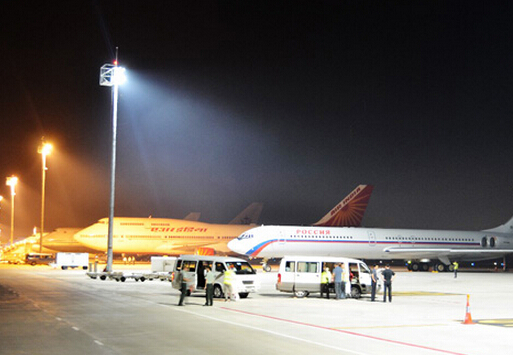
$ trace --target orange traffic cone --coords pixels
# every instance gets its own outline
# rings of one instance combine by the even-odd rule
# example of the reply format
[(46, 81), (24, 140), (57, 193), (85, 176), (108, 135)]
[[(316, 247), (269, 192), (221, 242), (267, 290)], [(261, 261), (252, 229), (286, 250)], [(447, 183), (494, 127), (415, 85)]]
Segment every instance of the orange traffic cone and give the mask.
[(467, 303), (466, 308), (465, 319), (463, 322), (463, 324), (475, 324), (472, 320), (470, 309), (469, 300), (470, 295), (467, 295)]

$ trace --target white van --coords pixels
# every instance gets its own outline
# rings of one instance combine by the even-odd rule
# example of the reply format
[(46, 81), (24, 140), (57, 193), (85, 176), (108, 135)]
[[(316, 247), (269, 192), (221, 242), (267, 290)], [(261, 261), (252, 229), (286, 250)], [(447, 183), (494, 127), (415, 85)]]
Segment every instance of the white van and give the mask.
[(205, 292), (205, 267), (208, 265), (219, 276), (214, 283), (214, 298), (220, 298), (224, 297), (223, 290), (224, 271), (233, 265), (236, 271), (235, 282), (234, 286), (241, 298), (246, 298), (248, 294), (259, 290), (260, 284), (255, 271), (248, 262), (242, 259), (230, 257), (204, 256), (200, 255), (181, 255), (176, 261), (174, 268), (172, 279), (172, 286), (176, 289), (181, 289), (177, 281), (177, 273), (181, 271), (183, 267), (188, 267), (189, 271), (185, 277), (190, 279), (189, 286), (192, 286), (192, 292)]
[[(311, 293), (316, 293), (320, 292), (321, 273), (326, 265), (331, 272), (337, 263), (344, 263), (346, 272), (346, 294), (354, 298), (360, 298), (362, 294), (366, 294), (371, 292), (371, 272), (368, 266), (364, 262), (360, 260), (338, 257), (293, 256), (285, 256), (281, 260), (276, 289), (283, 292), (292, 292), (297, 297), (303, 297), (307, 296)], [(334, 286), (332, 282), (330, 289), (333, 289), (334, 295)]]

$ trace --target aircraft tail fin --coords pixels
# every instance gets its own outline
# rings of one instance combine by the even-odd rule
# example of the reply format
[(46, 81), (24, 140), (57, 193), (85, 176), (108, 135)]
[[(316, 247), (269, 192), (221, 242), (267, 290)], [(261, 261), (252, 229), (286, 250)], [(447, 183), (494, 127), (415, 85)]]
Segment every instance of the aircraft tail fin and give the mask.
[(255, 202), (251, 204), (233, 219), (229, 224), (253, 224), (257, 223), (263, 208), (263, 203), (257, 203)]
[(513, 233), (513, 217), (504, 224), (494, 228), (486, 230), (483, 231), (487, 232), (506, 233)]
[(321, 219), (313, 225), (317, 226), (351, 226), (355, 227), (360, 226), (362, 220), (373, 190), (373, 185), (359, 185), (347, 196)]
[(184, 220), (193, 221), (199, 221), (199, 217), (200, 219), (201, 212), (190, 212), (186, 217), (185, 215)]

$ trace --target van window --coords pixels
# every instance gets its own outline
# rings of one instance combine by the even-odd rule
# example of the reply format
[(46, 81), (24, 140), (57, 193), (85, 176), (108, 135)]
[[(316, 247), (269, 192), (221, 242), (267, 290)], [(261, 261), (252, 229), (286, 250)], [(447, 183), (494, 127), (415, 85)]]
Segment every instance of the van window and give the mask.
[(295, 272), (295, 262), (293, 261), (286, 261), (285, 266), (285, 271), (288, 272)]
[(237, 275), (252, 274), (257, 274), (248, 262), (226, 262), (226, 263), (230, 268), (232, 265), (236, 268), (235, 269)]
[(182, 263), (182, 259), (178, 259), (176, 262), (176, 270), (179, 271), (181, 270)]
[(188, 260), (184, 260), (183, 264), (183, 268), (189, 268), (190, 273), (191, 272), (195, 272), (196, 270), (196, 261)]
[(360, 266), (360, 272), (365, 274), (369, 274), (370, 276), (371, 272), (367, 266), (366, 264), (359, 264)]
[(215, 271), (218, 272), (224, 272), (226, 269), (223, 263), (219, 262), (216, 262), (215, 265)]
[(317, 273), (318, 271), (318, 263), (316, 262), (298, 262), (297, 265), (298, 272), (313, 273)]

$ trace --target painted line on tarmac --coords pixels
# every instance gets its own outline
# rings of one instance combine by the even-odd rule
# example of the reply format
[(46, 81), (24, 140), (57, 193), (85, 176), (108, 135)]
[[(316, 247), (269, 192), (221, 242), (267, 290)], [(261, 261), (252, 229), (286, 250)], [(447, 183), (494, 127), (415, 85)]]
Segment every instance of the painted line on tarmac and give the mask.
[(474, 322), (477, 324), (487, 325), (505, 327), (513, 327), (513, 319), (484, 319), (478, 320), (474, 319)]
[(433, 351), (442, 353), (446, 354), (459, 355), (466, 355), (466, 354), (454, 352), (446, 350), (434, 348), (416, 344), (399, 341), (368, 335), (358, 333), (334, 328), (326, 327), (318, 325), (307, 323), (281, 318), (260, 314), (239, 310), (224, 307), (220, 307), (221, 309), (262, 318), (265, 318), (288, 323), (305, 326), (318, 329), (333, 331), (355, 336), (389, 343), (411, 347), (419, 349)]
[(396, 292), (394, 291), (392, 295), (395, 296), (458, 296), (463, 295), (465, 294), (457, 293), (452, 293), (438, 292), (418, 291), (406, 291)]
[[(311, 344), (323, 347), (354, 354), (359, 355), (366, 355), (366, 353), (357, 352), (349, 349), (333, 346), (318, 342), (308, 340), (296, 337), (273, 331), (266, 329), (235, 322), (221, 319), (203, 314), (191, 311), (186, 310), (181, 307), (173, 308), (173, 309), (181, 312), (188, 313), (200, 317), (237, 326), (238, 327), (242, 327), (267, 333), (277, 336), (286, 338)], [(228, 310), (223, 307), (218, 309)], [(169, 307), (167, 304), (163, 306)]]
[(378, 326), (358, 327), (334, 327), (329, 329), (342, 329), (340, 330), (349, 329), (367, 329), (394, 328), (406, 328), (421, 327), (442, 326), (446, 326), (449, 324), (419, 324), (415, 325), (411, 324), (413, 325), (394, 325)]

